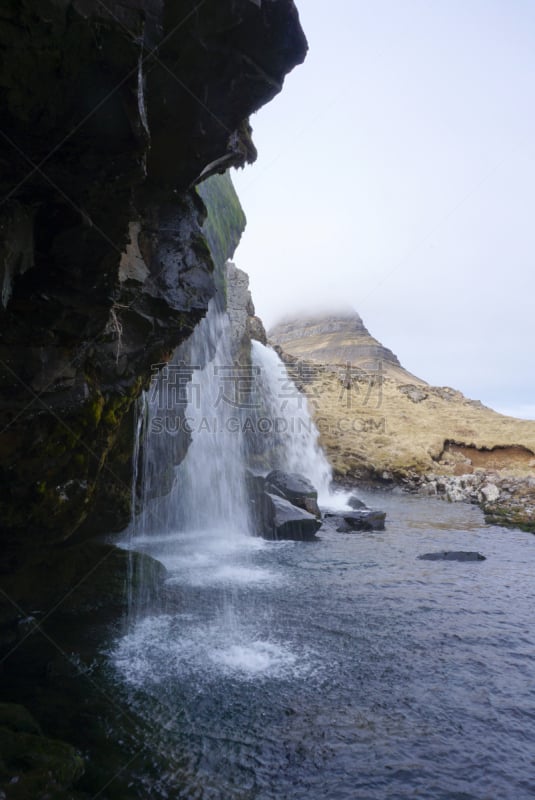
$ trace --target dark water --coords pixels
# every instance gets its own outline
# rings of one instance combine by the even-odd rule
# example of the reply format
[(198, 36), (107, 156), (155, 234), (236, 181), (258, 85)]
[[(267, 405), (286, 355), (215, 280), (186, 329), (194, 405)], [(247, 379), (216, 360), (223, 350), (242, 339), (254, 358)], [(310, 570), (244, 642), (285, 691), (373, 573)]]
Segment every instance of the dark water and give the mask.
[[(387, 510), (388, 530), (380, 533), (341, 534), (321, 531), (318, 543), (270, 543), (221, 532), (155, 538), (145, 548), (165, 561), (171, 573), (169, 588), (179, 611), (140, 620), (129, 635), (117, 642), (110, 657), (116, 690), (146, 722), (150, 743), (162, 767), (147, 782), (147, 796), (207, 800), (335, 800), (409, 798), (440, 800), (535, 798), (535, 681), (534, 584), (535, 538), (530, 534), (486, 526), (478, 509), (463, 504), (360, 493), (369, 504)], [(474, 563), (417, 561), (417, 554), (441, 549), (480, 551), (488, 560)]]

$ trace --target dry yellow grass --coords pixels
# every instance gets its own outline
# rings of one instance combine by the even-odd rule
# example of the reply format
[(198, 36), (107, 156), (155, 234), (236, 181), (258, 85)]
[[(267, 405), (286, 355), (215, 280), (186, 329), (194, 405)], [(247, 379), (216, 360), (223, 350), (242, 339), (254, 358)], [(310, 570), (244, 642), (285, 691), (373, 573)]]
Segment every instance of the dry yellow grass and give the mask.
[[(309, 398), (309, 405), (321, 434), (321, 442), (337, 474), (342, 477), (376, 477), (385, 472), (398, 477), (411, 473), (462, 474), (479, 468), (498, 469), (509, 474), (535, 474), (535, 422), (521, 420), (501, 415), (449, 388), (431, 387), (423, 382), (406, 382), (407, 374), (388, 365), (383, 374), (362, 372), (359, 379), (357, 370), (349, 372), (342, 366), (309, 366), (306, 380), (298, 380), (303, 371), (303, 365), (295, 370), (296, 379)], [(449, 441), (466, 447), (445, 447)]]

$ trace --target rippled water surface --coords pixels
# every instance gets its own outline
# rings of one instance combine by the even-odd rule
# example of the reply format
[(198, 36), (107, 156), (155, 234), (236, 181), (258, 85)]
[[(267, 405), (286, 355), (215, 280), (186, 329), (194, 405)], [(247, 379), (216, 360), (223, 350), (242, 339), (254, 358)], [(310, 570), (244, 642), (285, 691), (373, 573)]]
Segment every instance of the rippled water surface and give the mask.
[[(534, 582), (535, 538), (529, 534), (485, 525), (477, 508), (431, 500), (360, 493), (365, 501), (388, 512), (386, 532), (345, 534), (321, 530), (319, 543), (268, 542), (217, 531), (157, 537), (144, 543), (147, 551), (163, 560), (169, 570), (169, 591), (178, 610), (141, 619), (115, 647), (111, 657), (118, 690), (127, 693), (134, 709), (146, 720), (152, 745), (167, 766), (152, 787), (154, 796), (214, 800), (338, 800), (398, 798), (509, 800), (535, 797), (535, 685)], [(478, 550), (487, 560), (465, 563), (417, 560), (418, 553), (443, 550)]]

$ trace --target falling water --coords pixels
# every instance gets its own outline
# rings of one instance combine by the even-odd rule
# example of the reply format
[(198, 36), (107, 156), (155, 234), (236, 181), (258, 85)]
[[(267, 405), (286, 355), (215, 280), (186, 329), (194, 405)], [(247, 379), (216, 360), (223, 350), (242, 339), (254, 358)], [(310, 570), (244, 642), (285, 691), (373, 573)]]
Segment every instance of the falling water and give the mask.
[[(256, 434), (252, 449), (257, 452), (262, 449), (267, 452), (269, 468), (304, 474), (317, 489), (320, 503), (330, 501), (330, 486), (332, 479), (332, 470), (319, 444), (319, 432), (310, 415), (306, 398), (297, 388), (294, 382), (290, 377), (284, 364), (275, 351), (256, 341), (252, 341), (252, 362), (257, 367), (258, 379), (259, 409), (255, 428)], [(262, 426), (269, 432), (262, 440)]]
[[(271, 545), (255, 535), (247, 490), (247, 471), (267, 473), (273, 469), (305, 473), (322, 494), (327, 494), (331, 471), (318, 445), (318, 433), (310, 417), (304, 398), (298, 391), (275, 352), (254, 341), (250, 365), (233, 363), (229, 318), (214, 304), (188, 341), (176, 351), (171, 363), (161, 366), (145, 398), (138, 425), (141, 438), (137, 502), (141, 509), (131, 528), (127, 547), (147, 553), (162, 562), (169, 572), (164, 596), (176, 598), (178, 589), (182, 592), (181, 609), (187, 606), (185, 597), (191, 593), (190, 634), (183, 639), (184, 620), (163, 605), (151, 607), (144, 586), (137, 587), (129, 634), (120, 645), (121, 663), (125, 655), (132, 675), (134, 655), (142, 674), (155, 668), (150, 661), (160, 646), (163, 660), (180, 670), (216, 663), (219, 668), (252, 673), (276, 670), (295, 661), (295, 656), (283, 644), (259, 632), (256, 621), (251, 625), (251, 602), (245, 599), (252, 586), (273, 585), (278, 579), (256, 556)], [(264, 607), (253, 620), (270, 614)]]
[(257, 342), (252, 342), (251, 367), (243, 367), (233, 363), (229, 317), (214, 304), (189, 340), (175, 352), (172, 362), (163, 366), (146, 396), (146, 406), (142, 412), (141, 481), (140, 514), (133, 525), (130, 546), (135, 548), (162, 536), (172, 544), (180, 533), (206, 540), (234, 540), (252, 534), (246, 477), (247, 469), (266, 474), (273, 469), (302, 473), (312, 481), (322, 499), (328, 498), (332, 472), (318, 442), (319, 433), (310, 416), (305, 397), (296, 387), (275, 351)]
[[(235, 372), (230, 347), (231, 340), (228, 316), (212, 303), (207, 315), (184, 345), (177, 349), (171, 362), (160, 367), (146, 396), (146, 411), (141, 429), (142, 438), (139, 489), (140, 510), (131, 527), (128, 547), (146, 552), (164, 563), (170, 574), (168, 584), (183, 580), (199, 586), (218, 580), (226, 583), (247, 573), (247, 567), (236, 565), (236, 555), (247, 551), (251, 531), (246, 485), (246, 452), (241, 420), (242, 411), (234, 393), (233, 379)], [(218, 612), (226, 617), (225, 625), (234, 624), (233, 598), (226, 591), (220, 599)], [(134, 622), (152, 612), (143, 599), (144, 592), (141, 586), (137, 591)]]
[(183, 425), (184, 429), (191, 434), (191, 444), (184, 460), (178, 468), (175, 485), (169, 501), (174, 510), (182, 530), (212, 531), (230, 537), (249, 534), (248, 506), (245, 490), (245, 470), (246, 464), (245, 445), (240, 424), (240, 408), (234, 393), (234, 368), (231, 355), (229, 322), (226, 314), (213, 310), (198, 327), (187, 345), (186, 352), (179, 350), (174, 363), (189, 362), (191, 380), (187, 387), (187, 402)]
[(130, 552), (128, 562), (127, 592), (128, 626), (139, 605), (139, 597), (134, 597), (134, 590), (136, 563), (133, 548), (133, 543), (136, 537), (136, 531), (139, 519), (136, 513), (137, 503), (137, 491), (141, 458), (141, 447), (143, 427), (147, 409), (147, 397), (144, 391), (136, 403), (134, 410), (134, 448), (132, 460), (132, 476), (131, 497), (132, 523), (128, 531), (128, 548)]

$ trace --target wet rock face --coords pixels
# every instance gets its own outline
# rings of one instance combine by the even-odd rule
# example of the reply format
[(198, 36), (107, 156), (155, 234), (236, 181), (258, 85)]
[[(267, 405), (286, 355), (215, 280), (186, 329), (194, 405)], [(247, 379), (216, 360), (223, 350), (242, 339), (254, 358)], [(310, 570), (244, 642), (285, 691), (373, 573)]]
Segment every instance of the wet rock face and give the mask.
[(266, 476), (266, 491), (279, 496), (287, 500), (294, 505), (321, 519), (321, 513), (317, 502), (318, 492), (308, 478), (298, 473), (289, 473), (279, 470), (273, 470)]
[(317, 517), (287, 500), (277, 495), (267, 493), (265, 497), (266, 505), (266, 516), (267, 524), (264, 530), (264, 538), (271, 539), (285, 539), (301, 541), (313, 540), (321, 525), (321, 521)]
[(255, 3), (250, 0), (112, 0), (104, 4), (94, 0), (6, 0), (0, 12), (0, 162), (0, 521), (9, 571), (29, 548), (67, 539), (89, 517), (100, 484), (115, 483), (116, 520), (110, 506), (101, 516), (112, 529), (124, 526), (128, 489), (128, 462), (133, 437), (132, 404), (150, 378), (153, 365), (166, 360), (204, 314), (215, 289), (212, 258), (202, 227), (207, 210), (192, 185), (213, 173), (255, 159), (247, 116), (279, 92), (285, 74), (305, 57), (306, 44), (292, 0)]
[(266, 476), (247, 474), (247, 488), (250, 501), (253, 526), (257, 534), (267, 539), (288, 539), (300, 541), (312, 540), (321, 526), (321, 513), (317, 503), (317, 491), (309, 480), (301, 474), (273, 470)]
[(84, 762), (82, 756), (71, 746), (64, 742), (44, 737), (39, 725), (29, 712), (22, 706), (12, 703), (0, 703), (0, 741), (2, 756), (2, 765), (0, 773), (0, 796), (7, 798), (52, 797), (68, 797), (64, 792), (84, 773)]

